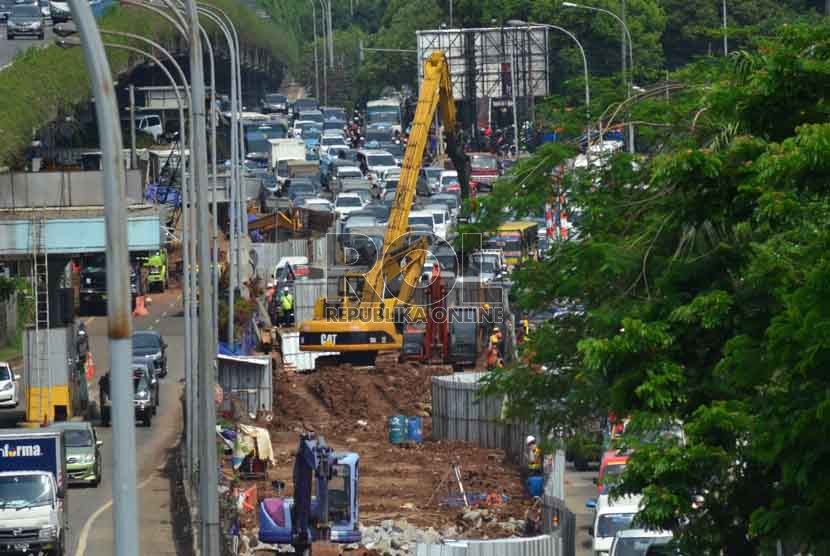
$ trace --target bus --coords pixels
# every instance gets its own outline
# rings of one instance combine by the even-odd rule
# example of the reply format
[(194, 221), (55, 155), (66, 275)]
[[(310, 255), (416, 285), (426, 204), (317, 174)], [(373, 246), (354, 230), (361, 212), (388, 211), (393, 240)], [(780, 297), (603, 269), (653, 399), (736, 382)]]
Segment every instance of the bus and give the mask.
[(397, 99), (389, 98), (367, 101), (366, 110), (366, 117), (365, 126), (368, 133), (368, 130), (387, 127), (395, 131), (402, 132), (402, 127), (400, 103)]
[(498, 227), (494, 235), (487, 240), (486, 249), (502, 249), (505, 262), (509, 267), (517, 265), (537, 257), (538, 253), (538, 223), (530, 221), (506, 222)]

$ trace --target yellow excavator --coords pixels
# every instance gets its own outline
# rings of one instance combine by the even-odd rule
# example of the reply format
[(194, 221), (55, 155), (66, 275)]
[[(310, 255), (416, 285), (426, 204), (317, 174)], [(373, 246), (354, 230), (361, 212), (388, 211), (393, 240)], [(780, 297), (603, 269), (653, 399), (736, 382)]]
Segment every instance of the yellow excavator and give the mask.
[(424, 75), (404, 157), (401, 174), (379, 257), (367, 274), (346, 276), (344, 284), (358, 284), (357, 288), (344, 287), (344, 296), (334, 302), (322, 297), (316, 301), (313, 320), (300, 323), (300, 349), (304, 351), (341, 352), (340, 361), (372, 364), (378, 352), (400, 350), (403, 343), (403, 328), (406, 321), (423, 319), (423, 308), (408, 306), (423, 270), (429, 244), (426, 238), (409, 233), (408, 220), (416, 192), (416, 185), (435, 112), (439, 109), (445, 132), (447, 152), (458, 173), (463, 198), (467, 198), (470, 169), (469, 158), (463, 151), (463, 142), (456, 136), (456, 109), (453, 99), (451, 78), (447, 61), (442, 52), (434, 52), (424, 63)]

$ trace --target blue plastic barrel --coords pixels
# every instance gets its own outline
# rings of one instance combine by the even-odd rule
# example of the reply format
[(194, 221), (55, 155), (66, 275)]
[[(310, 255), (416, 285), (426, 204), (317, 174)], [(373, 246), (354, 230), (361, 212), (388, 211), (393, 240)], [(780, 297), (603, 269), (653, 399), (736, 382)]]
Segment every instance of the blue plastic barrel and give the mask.
[(414, 416), (407, 419), (406, 441), (420, 444), (422, 441), (422, 418), (418, 416)]
[(539, 497), (543, 495), (544, 489), (544, 477), (540, 475), (538, 476), (531, 476), (527, 478), (526, 486), (530, 496), (535, 497)]
[(400, 444), (404, 442), (406, 437), (407, 421), (406, 416), (400, 415), (395, 415), (388, 418), (389, 442), (393, 444)]

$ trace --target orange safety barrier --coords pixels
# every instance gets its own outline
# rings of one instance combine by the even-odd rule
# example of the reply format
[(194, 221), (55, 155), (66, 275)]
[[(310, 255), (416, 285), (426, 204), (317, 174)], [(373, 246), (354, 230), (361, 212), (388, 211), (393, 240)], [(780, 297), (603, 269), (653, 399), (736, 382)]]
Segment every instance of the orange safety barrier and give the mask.
[(133, 312), (133, 316), (148, 316), (149, 312), (145, 306), (145, 300), (144, 296), (138, 296), (136, 299), (136, 304), (135, 308)]

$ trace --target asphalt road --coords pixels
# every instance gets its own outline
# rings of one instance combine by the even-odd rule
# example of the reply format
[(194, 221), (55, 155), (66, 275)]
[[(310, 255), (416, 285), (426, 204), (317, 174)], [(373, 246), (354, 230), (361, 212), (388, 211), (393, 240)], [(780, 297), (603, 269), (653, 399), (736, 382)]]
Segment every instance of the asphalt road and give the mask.
[(576, 556), (592, 556), (592, 539), (588, 533), (588, 528), (592, 525), (593, 515), (592, 510), (586, 508), (586, 502), (591, 498), (596, 498), (597, 492), (593, 479), (597, 476), (597, 470), (578, 472), (569, 467), (565, 476), (565, 489), (567, 506), (576, 516)]
[(0, 25), (0, 71), (10, 64), (16, 55), (25, 51), (31, 48), (41, 48), (53, 43), (54, 36), (52, 32), (52, 27), (51, 23), (46, 26), (46, 35), (43, 41), (34, 38), (24, 37), (16, 38), (10, 41), (6, 39), (6, 33), (5, 24)]
[[(153, 294), (148, 316), (133, 319), (134, 330), (153, 329), (161, 332), (168, 344), (168, 375), (160, 383), (160, 408), (149, 429), (136, 423), (136, 440), (139, 493), (139, 507), (140, 533), (143, 554), (173, 554), (170, 506), (169, 482), (162, 471), (170, 448), (174, 446), (181, 428), (182, 416), (179, 400), (184, 378), (183, 359), (183, 323), (180, 295), (176, 289), (162, 294)], [(113, 455), (112, 430), (108, 427), (101, 427), (97, 421), (93, 423), (102, 442), (103, 478), (98, 487), (70, 487), (67, 499), (70, 526), (66, 556), (108, 556), (113, 554), (113, 519), (111, 510)], [(109, 358), (106, 316), (84, 317), (90, 339), (90, 349), (96, 362), (96, 375), (90, 382), (90, 399), (98, 400), (97, 385), (98, 378), (107, 371)], [(25, 385), (22, 385), (20, 406), (18, 410), (0, 410), (0, 426), (13, 426), (16, 421), (23, 419)]]

